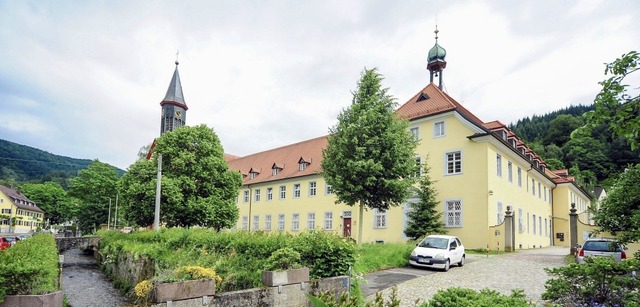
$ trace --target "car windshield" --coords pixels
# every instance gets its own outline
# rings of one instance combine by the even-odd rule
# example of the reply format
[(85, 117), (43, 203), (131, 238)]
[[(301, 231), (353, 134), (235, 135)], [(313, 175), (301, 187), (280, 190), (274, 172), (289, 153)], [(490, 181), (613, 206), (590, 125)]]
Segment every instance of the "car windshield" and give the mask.
[(419, 244), (419, 247), (430, 248), (443, 249), (447, 249), (449, 240), (445, 238), (427, 237)]
[(610, 252), (614, 252), (619, 251), (619, 248), (617, 243), (613, 241), (586, 241), (584, 244), (583, 249), (586, 250), (591, 251)]
[(9, 242), (11, 242), (15, 241), (15, 238), (9, 237), (5, 237), (5, 240)]

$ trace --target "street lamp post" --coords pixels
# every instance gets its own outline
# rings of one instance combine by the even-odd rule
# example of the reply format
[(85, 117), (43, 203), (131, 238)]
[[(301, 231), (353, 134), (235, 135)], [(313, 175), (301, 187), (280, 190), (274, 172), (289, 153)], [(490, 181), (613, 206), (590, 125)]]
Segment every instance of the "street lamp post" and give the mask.
[(116, 196), (115, 206), (115, 210), (114, 225), (114, 230), (117, 230), (118, 214), (118, 193)]
[(107, 230), (110, 230), (110, 221), (111, 205), (111, 198), (109, 197), (108, 196), (109, 200), (109, 204), (108, 219)]

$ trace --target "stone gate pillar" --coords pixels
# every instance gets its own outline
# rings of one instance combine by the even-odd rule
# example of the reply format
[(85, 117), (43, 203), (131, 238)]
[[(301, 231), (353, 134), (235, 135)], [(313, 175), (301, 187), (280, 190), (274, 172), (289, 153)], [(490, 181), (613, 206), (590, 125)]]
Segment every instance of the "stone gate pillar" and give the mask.
[(505, 225), (505, 250), (506, 252), (510, 252), (514, 250), (514, 246), (515, 238), (514, 239), (513, 215), (511, 210), (511, 206), (507, 206), (507, 209), (505, 213), (504, 223)]
[(578, 243), (578, 217), (577, 210), (575, 207), (575, 203), (571, 203), (571, 207), (569, 217), (570, 215), (570, 223), (569, 232), (570, 240), (571, 254), (575, 254), (576, 250), (576, 246)]

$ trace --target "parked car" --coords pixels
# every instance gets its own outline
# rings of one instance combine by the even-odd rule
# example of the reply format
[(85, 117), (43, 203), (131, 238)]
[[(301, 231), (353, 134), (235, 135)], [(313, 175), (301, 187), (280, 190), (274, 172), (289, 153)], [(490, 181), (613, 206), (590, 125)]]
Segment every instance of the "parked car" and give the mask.
[(590, 238), (592, 239), (587, 239), (577, 252), (576, 257), (576, 263), (584, 263), (585, 257), (597, 257), (608, 256), (613, 257), (615, 261), (620, 261), (626, 259), (627, 257), (623, 247), (616, 241), (612, 239), (604, 238)]
[(16, 239), (16, 237), (12, 236), (8, 236), (3, 238), (9, 242), (12, 247), (14, 245), (20, 240)]
[(0, 237), (0, 250), (3, 250), (9, 248), (11, 245), (8, 240), (5, 239), (5, 237)]
[(444, 271), (448, 271), (451, 264), (456, 264), (461, 267), (464, 265), (465, 259), (465, 249), (459, 238), (455, 236), (443, 235), (429, 235), (422, 240), (412, 252), (409, 259), (410, 265), (416, 267), (427, 267), (440, 266)]

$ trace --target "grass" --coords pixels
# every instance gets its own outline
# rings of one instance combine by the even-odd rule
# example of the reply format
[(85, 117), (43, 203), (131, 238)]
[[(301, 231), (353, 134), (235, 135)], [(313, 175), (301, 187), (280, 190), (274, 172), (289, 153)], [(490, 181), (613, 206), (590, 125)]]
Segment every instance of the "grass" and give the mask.
[(411, 243), (384, 243), (380, 244), (372, 243), (367, 243), (357, 247), (357, 255), (353, 270), (357, 273), (369, 273), (390, 268), (406, 266), (411, 252), (415, 247), (415, 245)]

